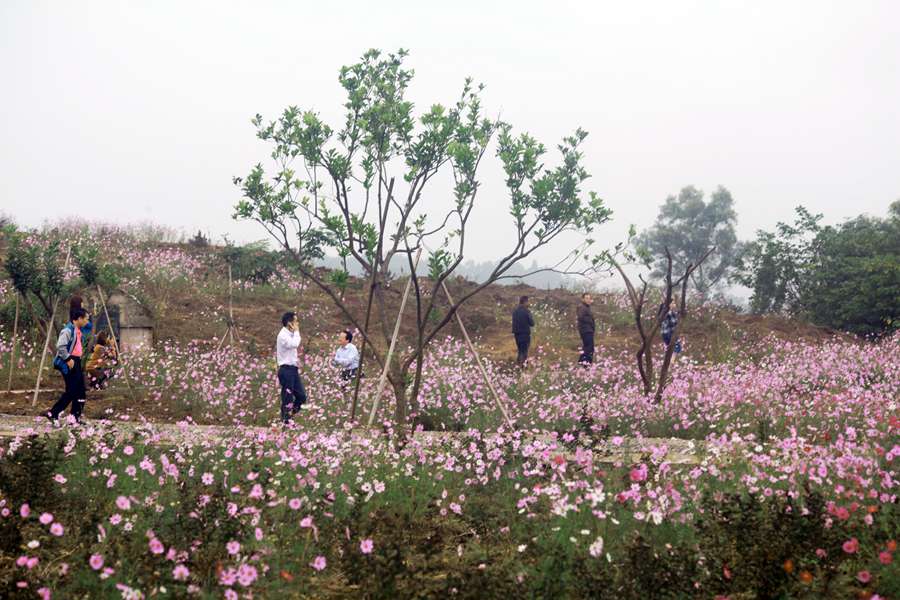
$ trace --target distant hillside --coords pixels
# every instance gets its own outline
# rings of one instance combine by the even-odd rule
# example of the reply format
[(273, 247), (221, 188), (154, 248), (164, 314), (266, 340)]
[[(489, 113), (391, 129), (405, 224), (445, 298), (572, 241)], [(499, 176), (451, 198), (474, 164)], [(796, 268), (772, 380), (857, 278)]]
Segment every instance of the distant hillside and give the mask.
[[(536, 288), (549, 289), (566, 287), (573, 284), (573, 279), (553, 272), (541, 272), (522, 278), (524, 274), (536, 271), (542, 268), (535, 260), (527, 267), (517, 264), (510, 268), (507, 272), (509, 278), (501, 281), (501, 285), (514, 285), (520, 283), (526, 283)], [(482, 261), (466, 260), (456, 269), (455, 274), (470, 281), (479, 282), (486, 280), (496, 266), (496, 261)], [(403, 257), (396, 257), (391, 261), (390, 272), (400, 276), (408, 274), (409, 270), (408, 261)], [(330, 269), (341, 269), (341, 260), (336, 257), (327, 257), (321, 260), (317, 261), (317, 265)], [(358, 265), (350, 264), (347, 271), (354, 276), (360, 276), (362, 272)], [(423, 262), (417, 269), (417, 273), (423, 276), (428, 274), (428, 269)]]

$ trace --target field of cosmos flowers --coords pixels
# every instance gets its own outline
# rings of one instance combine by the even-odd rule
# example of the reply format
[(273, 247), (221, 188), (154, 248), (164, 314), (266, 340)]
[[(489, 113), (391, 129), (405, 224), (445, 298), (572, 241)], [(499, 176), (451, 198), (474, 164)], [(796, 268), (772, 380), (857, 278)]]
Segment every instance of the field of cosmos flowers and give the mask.
[[(586, 370), (539, 350), (523, 374), (498, 359), (485, 365), (518, 427), (507, 429), (462, 342), (448, 337), (434, 347), (425, 364), (418, 422), (449, 435), (413, 435), (400, 445), (391, 434), (392, 399), (386, 391), (377, 432), (350, 422), (350, 404), (325, 351), (307, 351), (301, 369), (311, 400), (289, 429), (274, 424), (278, 411), (273, 362), (268, 352), (239, 347), (214, 351), (212, 343), (163, 341), (138, 360), (126, 360), (133, 398), (119, 376), (111, 386), (122, 398), (100, 418), (54, 430), (36, 418), (33, 429), (0, 443), (0, 598), (733, 598), (900, 598), (897, 540), (900, 535), (897, 471), (900, 446), (900, 336), (876, 341), (837, 336), (816, 343), (771, 337), (748, 346), (737, 345), (725, 360), (687, 351), (677, 362), (663, 401), (656, 405), (642, 394), (630, 352), (599, 348), (596, 363)], [(128, 262), (144, 266), (126, 286), (191, 278), (201, 261), (183, 250), (131, 247)], [(158, 419), (181, 424), (184, 435), (175, 443), (160, 438)], [(694, 442), (693, 460), (669, 460), (676, 438)], [(378, 377), (365, 377), (362, 384), (362, 412), (367, 415)], [(34, 372), (37, 354), (26, 346), (15, 369)], [(0, 340), (0, 364), (9, 360), (9, 332)], [(214, 435), (196, 424), (219, 424)], [(315, 306), (300, 317), (314, 323)], [(616, 454), (626, 444), (637, 451)]]

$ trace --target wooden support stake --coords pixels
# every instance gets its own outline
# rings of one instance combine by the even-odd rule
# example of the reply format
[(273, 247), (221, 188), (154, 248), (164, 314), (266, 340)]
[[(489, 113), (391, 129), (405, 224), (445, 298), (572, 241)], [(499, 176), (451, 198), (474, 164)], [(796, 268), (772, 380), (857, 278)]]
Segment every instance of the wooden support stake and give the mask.
[[(486, 384), (490, 390), (497, 406), (500, 410), (508, 426), (514, 430), (515, 426), (509, 415), (498, 394), (484, 366), (479, 354), (473, 344), (462, 321), (459, 309), (456, 309), (455, 314), (457, 322), (463, 334), (464, 339), (477, 364)], [(444, 281), (441, 281), (442, 288), (451, 306), (455, 304)]]
[(229, 343), (232, 347), (234, 344), (234, 332), (233, 307), (232, 276), (232, 268), (230, 262), (228, 264), (228, 274), (229, 296), (229, 318), (228, 329)]
[[(412, 284), (412, 273), (409, 278), (402, 298), (398, 316), (393, 333), (390, 346), (384, 362), (383, 368), (376, 392), (375, 398), (368, 422), (369, 427), (373, 426), (377, 411), (380, 405), (381, 397), (387, 380), (387, 376), (391, 360), (399, 334), (403, 314)], [(420, 246), (417, 252), (412, 269), (416, 268), (423, 248)]]
[(129, 394), (134, 402), (135, 399), (134, 391), (131, 385), (125, 366), (124, 359), (122, 358), (116, 335), (108, 312), (107, 307), (102, 290), (99, 284), (97, 286), (97, 290), (111, 336), (117, 360), (119, 361), (124, 379), (129, 390)]
[[(53, 305), (47, 328), (47, 335), (42, 350), (41, 358), (37, 375), (33, 398), (31, 407), (35, 407), (39, 393), (42, 374), (47, 352), (47, 348), (50, 343), (59, 298), (54, 298)], [(63, 271), (64, 275), (68, 270), (71, 253), (71, 247), (68, 247)]]
[(18, 325), (20, 306), (20, 293), (16, 291), (16, 298), (13, 337), (12, 335), (12, 345), (9, 363), (9, 375), (7, 389), (7, 393), (11, 392), (15, 356), (18, 331)]

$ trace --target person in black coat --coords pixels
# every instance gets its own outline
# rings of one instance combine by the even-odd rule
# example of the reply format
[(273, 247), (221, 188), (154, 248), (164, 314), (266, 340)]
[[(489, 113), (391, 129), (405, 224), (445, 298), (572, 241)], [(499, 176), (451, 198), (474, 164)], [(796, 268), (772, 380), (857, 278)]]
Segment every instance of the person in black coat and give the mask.
[(518, 305), (512, 314), (512, 332), (514, 336), (517, 348), (517, 358), (516, 362), (518, 366), (524, 366), (527, 359), (531, 338), (531, 329), (535, 324), (529, 309), (528, 308), (529, 296), (521, 296)]
[(582, 352), (579, 358), (579, 363), (586, 364), (593, 363), (594, 351), (595, 321), (591, 308), (593, 301), (591, 293), (584, 293), (581, 298), (581, 302), (578, 307), (577, 312), (577, 327), (582, 343)]

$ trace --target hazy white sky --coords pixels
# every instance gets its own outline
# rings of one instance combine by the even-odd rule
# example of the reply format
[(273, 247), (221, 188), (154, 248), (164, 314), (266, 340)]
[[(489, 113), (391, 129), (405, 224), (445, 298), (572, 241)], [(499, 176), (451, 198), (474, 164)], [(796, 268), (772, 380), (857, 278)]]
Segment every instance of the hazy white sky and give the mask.
[[(236, 223), (229, 218), (239, 193), (230, 180), (268, 156), (248, 120), (257, 112), (271, 118), (289, 104), (317, 110), (337, 127), (342, 97), (336, 73), (371, 47), (411, 50), (408, 62), (416, 71), (410, 95), (420, 108), (453, 101), (468, 74), (486, 84), (485, 107), (554, 148), (559, 138), (581, 125), (591, 133), (584, 148), (590, 184), (616, 212), (601, 236), (611, 244), (622, 238), (629, 223), (648, 227), (665, 197), (690, 183), (709, 191), (721, 183), (731, 190), (737, 202), (740, 238), (792, 217), (793, 206), (802, 204), (833, 222), (864, 212), (881, 215), (900, 192), (900, 2), (831, 1), (491, 2), (54, 2), (4, 0), (0, 5), (0, 208), (27, 226), (68, 215), (123, 222), (148, 220), (248, 241), (265, 237), (253, 223)], [(484, 172), (484, 188), (468, 255), (481, 260), (496, 257), (509, 239), (501, 230), (508, 199), (494, 160)]]

